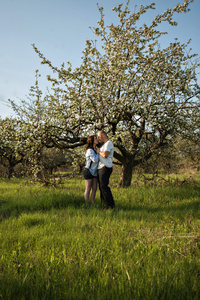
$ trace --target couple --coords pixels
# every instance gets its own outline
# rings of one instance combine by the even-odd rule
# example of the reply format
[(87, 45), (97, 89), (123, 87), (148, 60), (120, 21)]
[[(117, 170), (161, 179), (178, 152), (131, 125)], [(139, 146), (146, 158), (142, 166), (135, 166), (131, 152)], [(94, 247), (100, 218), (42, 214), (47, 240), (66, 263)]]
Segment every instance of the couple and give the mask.
[[(107, 135), (105, 131), (98, 131), (98, 139), (95, 135), (91, 136), (87, 139), (86, 152), (86, 165), (83, 174), (85, 181), (85, 191), (84, 196), (86, 203), (89, 198), (91, 192), (91, 201), (94, 205), (97, 187), (97, 183), (99, 180), (99, 186), (100, 192), (101, 202), (106, 204), (107, 208), (115, 208), (115, 203), (111, 191), (108, 185), (110, 176), (112, 172), (114, 148), (113, 143), (109, 140)], [(99, 150), (96, 146), (99, 140), (102, 145)]]

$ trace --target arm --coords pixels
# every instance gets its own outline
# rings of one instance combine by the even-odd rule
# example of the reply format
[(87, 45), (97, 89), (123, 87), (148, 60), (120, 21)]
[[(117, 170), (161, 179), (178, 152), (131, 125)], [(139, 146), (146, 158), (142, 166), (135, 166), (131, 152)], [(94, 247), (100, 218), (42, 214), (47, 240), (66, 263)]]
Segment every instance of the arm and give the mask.
[(103, 158), (108, 158), (109, 155), (111, 151), (112, 148), (113, 150), (113, 146), (112, 142), (108, 141), (105, 145), (104, 147), (104, 151), (100, 151), (100, 149), (97, 149), (97, 153), (99, 153), (99, 155)]
[(110, 152), (108, 151), (100, 151), (99, 149), (99, 155), (104, 158), (107, 158)]

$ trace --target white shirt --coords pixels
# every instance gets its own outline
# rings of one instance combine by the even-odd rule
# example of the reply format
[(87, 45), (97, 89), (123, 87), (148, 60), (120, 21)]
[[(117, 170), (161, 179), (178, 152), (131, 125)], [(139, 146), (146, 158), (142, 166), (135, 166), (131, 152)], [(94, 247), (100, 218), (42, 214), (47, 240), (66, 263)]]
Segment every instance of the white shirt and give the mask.
[(100, 160), (99, 161), (98, 169), (100, 169), (105, 166), (109, 168), (111, 168), (113, 165), (113, 161), (112, 163), (114, 151), (114, 147), (113, 143), (109, 140), (107, 142), (103, 144), (100, 148), (100, 151), (108, 151), (109, 153), (108, 157), (106, 158), (101, 157), (101, 154), (99, 157)]

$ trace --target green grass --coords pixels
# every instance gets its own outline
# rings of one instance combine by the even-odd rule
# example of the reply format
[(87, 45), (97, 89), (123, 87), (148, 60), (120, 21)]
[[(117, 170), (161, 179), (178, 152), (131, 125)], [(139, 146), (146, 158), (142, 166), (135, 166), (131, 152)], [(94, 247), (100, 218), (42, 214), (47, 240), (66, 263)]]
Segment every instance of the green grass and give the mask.
[(80, 179), (72, 179), (57, 187), (46, 187), (30, 184), (22, 180), (0, 181), (0, 299), (116, 299), (200, 299), (200, 184), (199, 175), (195, 182), (180, 186), (154, 186), (134, 185), (127, 189), (116, 188), (116, 178), (114, 174), (111, 181), (112, 189), (116, 204), (115, 211), (101, 209), (98, 191), (95, 206), (85, 205), (83, 197), (84, 189), (84, 181)]

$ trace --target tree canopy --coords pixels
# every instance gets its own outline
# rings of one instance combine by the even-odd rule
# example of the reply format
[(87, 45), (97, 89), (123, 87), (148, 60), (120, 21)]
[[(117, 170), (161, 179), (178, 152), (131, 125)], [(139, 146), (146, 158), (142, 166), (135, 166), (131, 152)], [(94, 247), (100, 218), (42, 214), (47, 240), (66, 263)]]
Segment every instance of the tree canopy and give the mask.
[[(41, 59), (41, 64), (47, 64), (58, 75), (54, 78), (48, 74), (48, 80), (52, 82), (52, 92), (42, 99), (38, 88), (35, 103), (36, 107), (31, 115), (31, 121), (35, 128), (29, 129), (48, 147), (55, 146), (61, 148), (73, 148), (84, 144), (88, 135), (98, 130), (103, 129), (107, 131), (115, 146), (115, 158), (122, 164), (122, 174), (120, 182), (123, 187), (130, 186), (133, 168), (140, 163), (150, 158), (156, 149), (160, 148), (177, 134), (195, 134), (199, 139), (199, 117), (200, 113), (199, 98), (200, 89), (197, 78), (197, 72), (199, 65), (199, 59), (195, 54), (191, 54), (189, 47), (189, 41), (182, 44), (176, 39), (163, 48), (159, 42), (161, 37), (167, 33), (159, 30), (159, 23), (166, 22), (173, 26), (178, 25), (173, 18), (175, 13), (187, 12), (191, 1), (186, 0), (181, 4), (177, 4), (174, 8), (170, 9), (155, 17), (149, 25), (145, 24), (140, 25), (139, 20), (147, 11), (155, 8), (155, 3), (145, 6), (141, 5), (138, 11), (132, 12), (130, 1), (123, 5), (113, 8), (119, 18), (116, 24), (105, 25), (103, 7), (98, 7), (101, 16), (97, 27), (92, 29), (96, 37), (96, 40), (86, 40), (86, 45), (82, 57), (82, 61), (79, 67), (73, 69), (71, 63), (64, 64), (59, 68), (54, 66), (37, 47), (33, 44), (34, 49)], [(42, 113), (38, 116), (38, 109)]]

